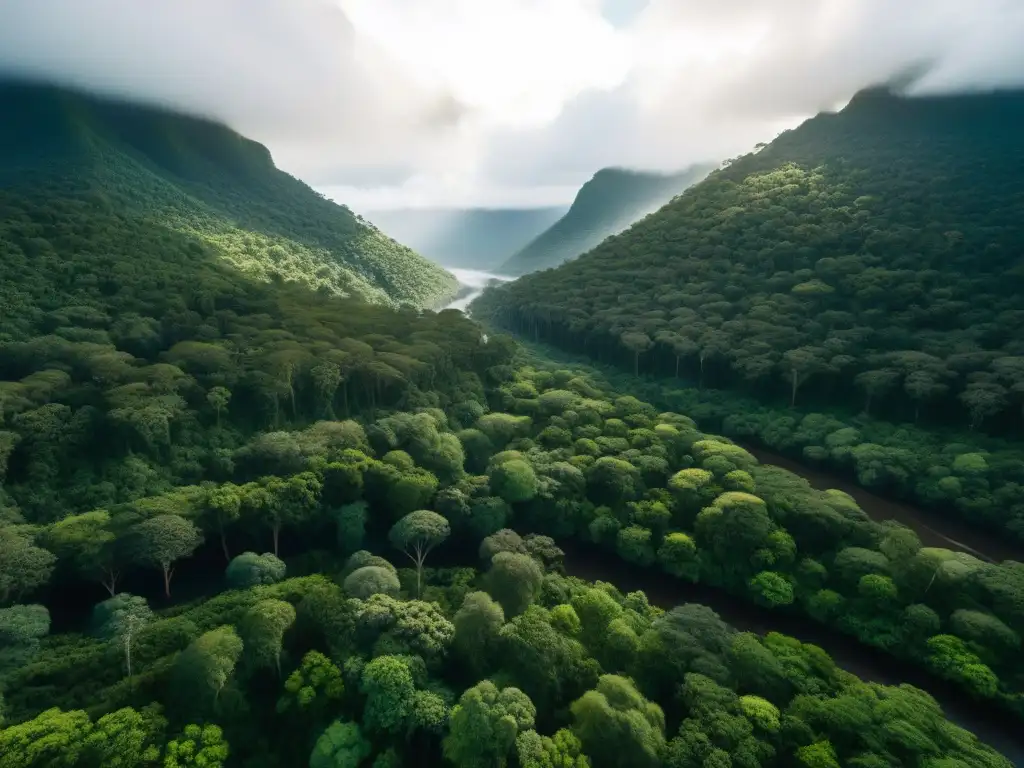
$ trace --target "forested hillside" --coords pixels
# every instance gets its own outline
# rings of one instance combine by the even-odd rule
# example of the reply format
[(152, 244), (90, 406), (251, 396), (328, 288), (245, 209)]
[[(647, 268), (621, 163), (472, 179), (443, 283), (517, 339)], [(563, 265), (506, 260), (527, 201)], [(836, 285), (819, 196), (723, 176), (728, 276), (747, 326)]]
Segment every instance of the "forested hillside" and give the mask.
[(1014, 93), (911, 99), (872, 89), (860, 94), (839, 114), (821, 114), (709, 177), (648, 218), (572, 263), (489, 290), (473, 306), (474, 313), (496, 324), (639, 371), (686, 376), (705, 385), (737, 389), (762, 398), (866, 412), (894, 420), (952, 424), (1019, 437), (1024, 422), (1024, 147), (1018, 138), (1024, 125), (1024, 94)]
[(47, 224), (47, 206), (62, 210), (53, 219), (86, 221), (95, 212), (110, 212), (165, 231), (167, 239), (179, 234), (203, 245), (211, 257), (262, 280), (277, 276), (336, 293), (392, 305), (440, 306), (457, 292), (457, 280), (441, 268), (362, 222), (350, 210), (327, 200), (300, 181), (276, 169), (266, 148), (216, 123), (166, 111), (106, 100), (45, 86), (7, 82), (0, 85), (0, 188), (4, 206), (5, 248), (25, 249), (24, 240), (66, 259), (78, 243), (59, 240), (55, 231), (11, 230), (31, 215), (36, 226)]
[(493, 271), (514, 253), (556, 221), (566, 212), (565, 206), (521, 209), (495, 209), (481, 208), (459, 209), (399, 209), (374, 211), (364, 214), (366, 218), (386, 233), (437, 263), (449, 267)]
[(660, 174), (613, 168), (602, 169), (581, 187), (571, 207), (562, 217), (502, 264), (499, 271), (504, 274), (517, 275), (558, 266), (593, 248), (606, 238), (623, 230), (646, 215), (656, 210), (709, 173), (713, 166), (696, 166), (675, 174)]

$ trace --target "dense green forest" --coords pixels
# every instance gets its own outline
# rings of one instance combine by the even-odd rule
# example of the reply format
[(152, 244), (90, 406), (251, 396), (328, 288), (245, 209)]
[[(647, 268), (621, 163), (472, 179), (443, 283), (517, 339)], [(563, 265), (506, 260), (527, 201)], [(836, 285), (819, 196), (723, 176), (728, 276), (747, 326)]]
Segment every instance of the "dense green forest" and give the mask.
[(565, 353), (549, 345), (531, 345), (540, 357), (586, 368), (590, 376), (597, 376), (609, 387), (635, 395), (662, 408), (680, 411), (694, 419), (703, 429), (763, 447), (795, 459), (806, 467), (827, 469), (849, 477), (864, 488), (889, 497), (911, 501), (932, 513), (960, 518), (974, 526), (1004, 535), (1008, 544), (1024, 543), (1024, 449), (1020, 442), (987, 436), (961, 428), (894, 423), (850, 412), (768, 404), (734, 391), (697, 387), (697, 382), (650, 374), (637, 376), (613, 365), (598, 365), (579, 354)]
[[(282, 278), (345, 296), (357, 296), (376, 303), (439, 307), (457, 292), (457, 280), (442, 269), (368, 225), (348, 209), (331, 202), (296, 179), (276, 169), (266, 148), (214, 122), (152, 108), (114, 102), (44, 86), (0, 81), (0, 197), (4, 269), (13, 267), (9, 261), (65, 248), (85, 248), (92, 238), (93, 217), (115, 213), (167, 240), (193, 240), (204, 247), (208, 255), (259, 279)], [(39, 230), (50, 206), (63, 225), (78, 219), (80, 241), (56, 244), (50, 239), (66, 233)]]
[(622, 231), (646, 215), (660, 208), (671, 199), (707, 175), (714, 166), (699, 165), (674, 174), (661, 174), (614, 168), (601, 169), (581, 187), (571, 207), (566, 213), (509, 258), (497, 270), (503, 274), (517, 275), (558, 266), (592, 249), (608, 237)]
[[(559, 538), (578, 537), (675, 578), (719, 585), (768, 606), (793, 608), (933, 670), (979, 699), (995, 699), (1020, 712), (1019, 638), (1024, 574), (1016, 564), (994, 565), (942, 549), (922, 548), (909, 529), (872, 523), (844, 493), (814, 491), (794, 474), (762, 465), (724, 438), (700, 433), (689, 418), (599, 388), (573, 370), (530, 367), (522, 359), (489, 368), (489, 379), (503, 384), (449, 405), (313, 425), (257, 434), (233, 452), (231, 480), (182, 487), (40, 525), (4, 527), (4, 707), (10, 725), (0, 732), (0, 752), (31, 766), (72, 750), (78, 765), (100, 765), (129, 741), (140, 766), (162, 746), (166, 766), (184, 742), (248, 765), (290, 765), (308, 753), (311, 765), (355, 765), (374, 754), (383, 766), (439, 753), (455, 766), (499, 765), (513, 754), (522, 766), (569, 765), (931, 765), (941, 759), (982, 766), (1007, 764), (948, 722), (920, 691), (865, 684), (837, 670), (823, 652), (780, 635), (737, 633), (700, 605), (659, 612), (639, 593), (622, 595), (609, 585), (587, 585), (560, 575)], [(170, 577), (198, 556), (206, 590), (228, 587), (220, 596), (159, 609), (165, 598), (112, 591), (143, 569)], [(34, 594), (81, 615), (61, 594), (83, 578), (97, 583), (88, 630), (47, 636), (50, 615)], [(297, 553), (288, 567), (272, 551), (282, 530)], [(391, 561), (404, 553), (412, 568), (396, 570)], [(224, 575), (208, 573), (219, 552)], [(562, 750), (582, 756), (551, 763)], [(434, 558), (455, 566), (431, 570)]]
[[(232, 249), (194, 223), (215, 209), (192, 192), (174, 209), (139, 201), (171, 193), (143, 152), (113, 151), (88, 120), (73, 124), (82, 144), (39, 130), (33, 156), (6, 158), (0, 200), (0, 768), (293, 768), (396, 768), (407, 765), (464, 768), (777, 768), (1008, 768), (1010, 761), (946, 718), (934, 698), (918, 688), (867, 682), (838, 667), (823, 649), (781, 634), (739, 631), (703, 604), (673, 604), (572, 575), (570, 544), (659, 575), (664, 585), (704, 585), (776, 613), (823, 624), (949, 685), (974, 706), (1018, 723), (1024, 718), (1024, 567), (928, 546), (903, 525), (873, 521), (842, 491), (819, 491), (791, 472), (764, 465), (725, 436), (708, 432), (654, 384), (655, 406), (586, 369), (538, 357), (456, 311), (423, 309), (408, 295), (381, 303), (375, 295), (308, 279), (297, 260), (268, 275), (230, 258)], [(980, 483), (992, 461), (959, 452), (949, 471)], [(237, 220), (278, 222), (255, 194), (234, 200)], [(413, 260), (408, 285), (429, 286), (437, 270)], [(132, 107), (103, 129), (133, 136)], [(90, 175), (65, 160), (89, 146)], [(218, 143), (212, 157), (233, 157)]]
[(571, 263), (490, 290), (474, 304), (474, 313), (492, 323), (638, 371), (687, 376), (707, 386), (738, 390), (765, 400), (863, 411), (895, 421), (952, 424), (1017, 437), (1024, 426), (1024, 200), (1024, 151), (1018, 137), (1024, 122), (1024, 94), (1004, 93), (952, 97), (904, 98), (882, 91), (865, 91), (839, 113), (820, 115), (716, 172), (649, 217)]
[(513, 254), (559, 219), (567, 211), (565, 206), (515, 209), (470, 208), (466, 209), (394, 209), (366, 212), (365, 217), (387, 234), (437, 263), (449, 268), (462, 268), (488, 271), (495, 270)]

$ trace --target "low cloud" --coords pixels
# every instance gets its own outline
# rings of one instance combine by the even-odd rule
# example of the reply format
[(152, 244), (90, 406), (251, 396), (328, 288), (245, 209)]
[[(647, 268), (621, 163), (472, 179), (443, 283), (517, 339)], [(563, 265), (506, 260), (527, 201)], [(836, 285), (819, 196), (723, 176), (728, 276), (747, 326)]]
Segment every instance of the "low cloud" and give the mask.
[(339, 5), (327, 0), (12, 0), (0, 7), (0, 73), (43, 78), (65, 84), (172, 106), (223, 120), (244, 133), (268, 144), (279, 163), (315, 180), (326, 170), (387, 182), (414, 172), (420, 155), (447, 138), (461, 118), (462, 108), (449, 91), (420, 81), (353, 26)]
[(538, 205), (558, 202), (600, 167), (614, 165), (670, 170), (695, 162), (732, 156), (821, 110), (838, 107), (860, 89), (913, 71), (912, 94), (1024, 86), (1024, 4), (1017, 0), (635, 0), (205, 0), (9, 0), (0, 11), (0, 71), (44, 76), (67, 83), (154, 100), (220, 118), (269, 146), (279, 164), (355, 207), (415, 204), (522, 204), (533, 195)]

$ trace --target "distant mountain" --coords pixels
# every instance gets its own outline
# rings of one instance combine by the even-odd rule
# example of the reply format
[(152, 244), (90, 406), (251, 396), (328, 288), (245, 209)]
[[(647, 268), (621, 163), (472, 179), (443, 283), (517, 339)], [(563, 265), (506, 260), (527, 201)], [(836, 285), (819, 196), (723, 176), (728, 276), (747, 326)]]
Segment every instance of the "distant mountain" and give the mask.
[(75, 200), (88, 205), (105, 205), (120, 215), (157, 222), (166, 229), (190, 235), (226, 264), (261, 279), (296, 280), (333, 294), (359, 296), (373, 303), (435, 307), (445, 304), (458, 290), (454, 276), (358, 219), (350, 210), (325, 199), (302, 182), (277, 169), (267, 149), (219, 123), (166, 110), (100, 98), (50, 86), (5, 81), (0, 86), (0, 189), (17, 198), (51, 201)]
[(567, 208), (563, 206), (522, 209), (401, 209), (374, 211), (363, 216), (384, 232), (411, 247), (428, 258), (446, 267), (492, 270), (566, 213)]
[(506, 274), (517, 275), (553, 267), (570, 260), (595, 247), (606, 238), (627, 228), (635, 222), (659, 208), (712, 171), (712, 165), (701, 165), (673, 174), (661, 174), (610, 168), (600, 170), (580, 189), (571, 207), (565, 215), (501, 265), (499, 271)]

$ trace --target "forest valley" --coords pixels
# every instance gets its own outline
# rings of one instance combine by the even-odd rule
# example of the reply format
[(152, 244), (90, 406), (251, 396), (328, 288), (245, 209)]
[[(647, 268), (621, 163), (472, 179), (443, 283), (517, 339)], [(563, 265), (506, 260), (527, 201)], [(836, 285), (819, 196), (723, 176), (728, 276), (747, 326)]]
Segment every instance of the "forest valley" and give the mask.
[[(540, 328), (554, 341), (582, 340), (599, 290), (582, 289), (557, 311), (541, 292), (535, 308), (508, 304), (559, 271), (485, 293), (477, 302), (488, 329), (459, 311), (431, 309), (451, 286), (432, 268), (416, 283), (415, 259), (380, 235), (377, 264), (328, 260), (296, 227), (280, 252), (243, 228), (220, 230), (227, 188), (244, 209), (245, 187), (205, 186), (144, 154), (136, 137), (102, 179), (56, 163), (34, 186), (8, 185), (0, 193), (0, 768), (254, 767), (371, 768), (442, 765), (464, 768), (883, 768), (1007, 768), (1011, 761), (947, 718), (934, 698), (916, 687), (868, 682), (839, 667), (823, 649), (777, 632), (740, 632), (703, 604), (662, 605), (644, 593), (573, 575), (570, 547), (655, 573), (664, 584), (704, 584), (770, 611), (827, 626), (950, 687), (975, 707), (1024, 725), (1024, 566), (926, 545), (905, 525), (872, 520), (846, 492), (816, 489), (792, 472), (762, 464), (729, 436), (757, 436), (821, 462), (846, 462), (867, 485), (884, 476), (897, 487), (1019, 534), (1019, 449), (976, 430), (954, 446), (896, 429), (825, 413), (786, 411), (724, 393), (637, 380), (639, 355), (650, 346), (622, 330), (633, 368), (613, 381), (588, 366), (546, 359), (493, 327)], [(872, 366), (877, 349), (830, 346), (826, 329), (859, 328), (857, 317), (805, 322), (829, 311), (825, 279), (862, 273), (847, 258), (805, 275), (799, 247), (770, 256), (786, 269), (772, 293), (812, 345)], [(948, 369), (988, 373), (950, 384), (952, 398), (991, 384), (1010, 408), (1002, 360), (1021, 353), (979, 313), (1016, 318), (1008, 292), (995, 285), (972, 316), (951, 293), (945, 318), (970, 317), (1006, 345), (996, 357), (929, 354)], [(720, 291), (698, 281), (677, 296), (683, 328), (714, 298), (723, 321), (745, 285)], [(153, 183), (181, 216), (169, 222), (127, 203), (140, 186)], [(561, 269), (571, 276), (604, 266), (602, 253), (622, 247), (621, 235)], [(705, 185), (732, 195), (734, 164), (667, 207), (688, 206)], [(288, 185), (297, 222), (307, 194)], [(404, 285), (404, 299), (376, 300), (390, 285)], [(706, 357), (699, 351), (677, 355), (686, 366)], [(717, 417), (725, 435), (700, 428)], [(711, 263), (726, 258), (709, 239)], [(353, 238), (371, 237), (348, 218)], [(938, 276), (920, 284), (946, 291)], [(806, 194), (796, 179), (785, 194)]]

